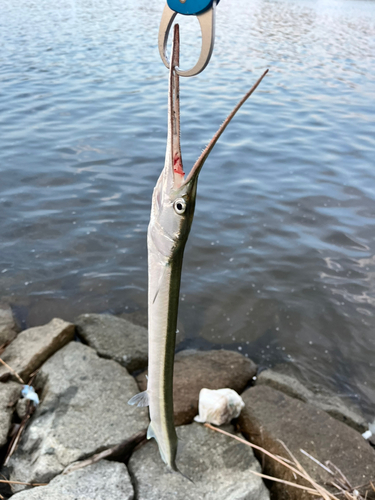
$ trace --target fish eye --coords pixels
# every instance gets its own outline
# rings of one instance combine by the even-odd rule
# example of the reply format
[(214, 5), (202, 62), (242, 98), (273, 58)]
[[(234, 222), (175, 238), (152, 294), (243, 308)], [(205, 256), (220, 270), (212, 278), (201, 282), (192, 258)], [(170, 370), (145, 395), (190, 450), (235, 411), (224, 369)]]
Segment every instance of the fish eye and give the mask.
[(186, 208), (186, 203), (184, 199), (183, 198), (179, 198), (174, 201), (173, 206), (175, 211), (178, 215), (182, 215), (185, 212)]

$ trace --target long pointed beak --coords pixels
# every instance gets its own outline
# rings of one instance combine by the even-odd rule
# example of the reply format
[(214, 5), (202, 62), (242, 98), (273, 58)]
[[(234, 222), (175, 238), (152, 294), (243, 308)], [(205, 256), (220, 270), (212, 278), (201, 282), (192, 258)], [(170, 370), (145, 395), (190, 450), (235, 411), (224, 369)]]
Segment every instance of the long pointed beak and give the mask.
[(246, 94), (238, 103), (225, 120), (204, 150), (192, 168), (183, 184), (188, 184), (193, 181), (196, 181), (201, 170), (205, 162), (211, 151), (222, 134), (230, 122), (237, 112), (241, 107), (257, 88), (266, 74), (268, 73), (268, 68)]

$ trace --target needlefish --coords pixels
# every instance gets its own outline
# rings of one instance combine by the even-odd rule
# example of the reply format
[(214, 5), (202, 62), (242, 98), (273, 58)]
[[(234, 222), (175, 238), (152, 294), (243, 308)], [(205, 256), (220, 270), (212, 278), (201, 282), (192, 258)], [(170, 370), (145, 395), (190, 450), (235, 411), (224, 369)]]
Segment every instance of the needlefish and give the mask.
[(149, 282), (148, 295), (148, 373), (147, 390), (134, 396), (128, 403), (142, 407), (149, 406), (150, 422), (146, 438), (156, 438), (161, 457), (171, 471), (179, 472), (176, 465), (177, 437), (174, 425), (173, 400), (173, 373), (177, 319), (181, 273), (184, 249), (192, 224), (196, 199), (198, 177), (202, 167), (212, 149), (230, 121), (242, 105), (255, 90), (268, 70), (261, 77), (237, 105), (223, 123), (185, 178), (181, 157), (180, 138), (179, 77), (175, 70), (179, 63), (179, 43), (178, 28), (175, 28), (169, 76), (168, 131), (165, 165), (153, 191), (150, 222), (148, 228), (147, 242), (148, 250), (148, 278)]

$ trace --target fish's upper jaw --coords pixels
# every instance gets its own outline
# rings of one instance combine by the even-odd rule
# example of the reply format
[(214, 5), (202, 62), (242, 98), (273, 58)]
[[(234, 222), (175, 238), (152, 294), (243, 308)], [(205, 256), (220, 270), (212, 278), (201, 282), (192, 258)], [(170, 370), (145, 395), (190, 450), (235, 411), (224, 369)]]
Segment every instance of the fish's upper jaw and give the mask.
[(179, 35), (179, 28), (176, 24), (174, 31), (172, 53), (169, 76), (168, 112), (168, 140), (167, 155), (170, 154), (171, 166), (171, 171), (173, 174), (173, 189), (178, 190), (181, 186), (183, 184), (185, 175), (182, 162), (180, 138), (180, 103), (179, 80), (179, 76), (176, 71), (176, 69), (179, 65), (179, 48), (180, 44)]

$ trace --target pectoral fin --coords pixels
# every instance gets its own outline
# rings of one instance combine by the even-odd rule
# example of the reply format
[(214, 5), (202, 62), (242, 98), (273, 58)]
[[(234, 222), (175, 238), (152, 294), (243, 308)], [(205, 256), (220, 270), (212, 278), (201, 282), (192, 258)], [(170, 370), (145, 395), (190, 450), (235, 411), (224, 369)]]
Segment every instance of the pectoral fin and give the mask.
[(128, 402), (129, 405), (136, 405), (139, 407), (145, 407), (149, 406), (149, 398), (147, 390), (133, 396)]

